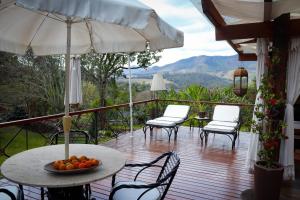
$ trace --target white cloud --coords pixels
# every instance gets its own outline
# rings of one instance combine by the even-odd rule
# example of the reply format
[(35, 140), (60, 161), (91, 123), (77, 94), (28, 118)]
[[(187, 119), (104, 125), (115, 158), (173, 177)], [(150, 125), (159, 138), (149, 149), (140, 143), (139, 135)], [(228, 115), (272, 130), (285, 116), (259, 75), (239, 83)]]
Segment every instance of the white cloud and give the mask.
[(166, 49), (161, 53), (162, 57), (160, 61), (156, 65), (160, 66), (171, 63), (175, 62), (178, 60), (194, 56), (205, 55), (231, 55), (236, 54), (234, 50), (229, 46), (227, 42), (221, 41), (215, 41), (215, 33), (214, 28), (208, 21), (193, 5), (189, 0), (139, 0), (142, 2), (152, 8), (157, 12), (159, 16), (171, 25), (180, 30), (184, 32), (184, 47), (180, 48), (172, 49)]

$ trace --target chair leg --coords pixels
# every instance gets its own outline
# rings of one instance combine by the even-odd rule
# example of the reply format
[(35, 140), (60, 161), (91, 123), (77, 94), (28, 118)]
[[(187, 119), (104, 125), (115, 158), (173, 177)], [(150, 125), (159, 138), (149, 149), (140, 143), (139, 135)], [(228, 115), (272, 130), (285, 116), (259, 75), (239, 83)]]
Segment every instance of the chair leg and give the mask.
[(172, 134), (173, 129), (171, 128), (170, 127), (168, 131), (167, 129), (168, 137), (169, 137), (169, 141), (170, 143), (170, 139)]
[(175, 134), (174, 137), (176, 141), (177, 139), (177, 135), (179, 127), (175, 127), (174, 130)]
[(41, 187), (41, 194), (40, 192), (41, 196), (41, 200), (44, 200), (44, 189), (45, 188)]
[(153, 134), (153, 131), (154, 127), (150, 126), (150, 136), (154, 135)]
[(204, 131), (201, 131), (199, 135), (201, 140), (202, 143), (203, 141), (204, 135)]
[(89, 200), (91, 195), (91, 188), (90, 184), (86, 184), (88, 185), (85, 185), (85, 191), (86, 199)]
[(207, 144), (208, 138), (208, 134), (210, 133), (206, 132), (204, 133), (205, 143), (206, 144)]
[(232, 146), (232, 151), (235, 147), (235, 143), (238, 136), (238, 134), (236, 131), (233, 135), (234, 139), (233, 137)]
[(19, 184), (20, 198), (22, 200), (26, 199), (25, 198), (24, 196), (24, 192), (23, 185), (21, 185)]
[(144, 126), (143, 128), (143, 132), (146, 140), (146, 136), (147, 126)]

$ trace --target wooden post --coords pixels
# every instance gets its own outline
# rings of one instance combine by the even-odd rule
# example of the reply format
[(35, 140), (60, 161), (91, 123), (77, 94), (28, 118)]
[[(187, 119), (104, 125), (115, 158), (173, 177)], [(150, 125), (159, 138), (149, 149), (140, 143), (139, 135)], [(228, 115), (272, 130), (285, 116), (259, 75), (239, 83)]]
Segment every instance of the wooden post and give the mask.
[[(290, 14), (284, 14), (274, 20), (273, 33), (273, 47), (271, 57), (271, 65), (268, 72), (271, 78), (272, 89), (275, 95), (279, 98), (286, 99), (286, 82), (287, 64), (288, 58), (289, 36), (290, 18)], [(272, 130), (277, 130), (279, 127), (279, 120), (283, 120), (284, 116), (284, 112), (285, 106), (283, 106), (279, 112), (280, 114), (272, 121), (270, 125)], [(279, 160), (279, 147), (277, 152), (275, 152), (274, 158), (275, 162)]]
[[(273, 51), (271, 56), (272, 64), (270, 68), (268, 73), (272, 75), (272, 81), (273, 91), (277, 97), (278, 96), (279, 96), (285, 99), (286, 97), (286, 82), (287, 64), (288, 58), (289, 36), (290, 14), (284, 14), (274, 20), (273, 33)], [(281, 117), (282, 120), (284, 118), (283, 113)]]

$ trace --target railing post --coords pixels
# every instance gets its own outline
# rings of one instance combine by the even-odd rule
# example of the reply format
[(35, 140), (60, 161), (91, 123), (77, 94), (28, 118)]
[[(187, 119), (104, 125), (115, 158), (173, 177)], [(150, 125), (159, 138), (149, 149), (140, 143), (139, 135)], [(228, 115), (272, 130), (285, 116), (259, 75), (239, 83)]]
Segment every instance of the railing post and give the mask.
[(28, 130), (25, 126), (25, 134), (26, 140), (25, 138), (26, 146), (27, 151), (29, 149), (28, 138)]
[(156, 105), (155, 110), (155, 117), (158, 117), (158, 99), (156, 97), (155, 102)]
[(94, 112), (95, 118), (95, 144), (98, 145), (98, 112), (96, 112), (98, 111)]

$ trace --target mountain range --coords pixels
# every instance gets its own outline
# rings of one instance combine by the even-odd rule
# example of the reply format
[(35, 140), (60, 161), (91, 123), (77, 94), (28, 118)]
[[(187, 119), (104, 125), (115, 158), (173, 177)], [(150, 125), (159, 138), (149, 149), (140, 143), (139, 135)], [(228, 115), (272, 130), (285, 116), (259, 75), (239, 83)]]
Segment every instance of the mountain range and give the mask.
[[(200, 84), (207, 87), (213, 87), (224, 86), (228, 85), (232, 83), (233, 72), (236, 68), (241, 66), (246, 68), (249, 74), (249, 80), (253, 79), (255, 75), (256, 63), (255, 61), (251, 61), (243, 62), (239, 61), (237, 55), (229, 56), (208, 56), (202, 55), (200, 56), (196, 56), (180, 60), (176, 62), (159, 67), (157, 66), (150, 67), (146, 69), (140, 69), (132, 70), (132, 76), (136, 79), (152, 79), (153, 74), (157, 73), (161, 73), (166, 80), (173, 82), (175, 88), (181, 88), (191, 84)], [(123, 72), (128, 75), (127, 71)]]

